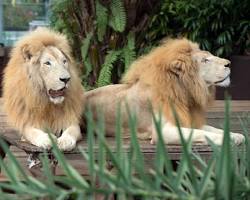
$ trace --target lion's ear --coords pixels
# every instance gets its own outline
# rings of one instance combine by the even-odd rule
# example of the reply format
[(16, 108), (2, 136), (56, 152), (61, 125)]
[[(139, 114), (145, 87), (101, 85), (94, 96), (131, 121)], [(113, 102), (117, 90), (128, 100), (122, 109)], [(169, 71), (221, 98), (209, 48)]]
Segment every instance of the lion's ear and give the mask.
[(21, 47), (21, 52), (24, 59), (25, 60), (29, 60), (34, 56), (39, 56), (40, 54), (43, 50), (44, 46), (41, 42), (33, 41), (32, 44), (23, 44)]
[(184, 72), (184, 68), (185, 70), (186, 63), (180, 60), (175, 60), (171, 62), (169, 68), (170, 72), (177, 76), (179, 76), (183, 74)]
[(25, 61), (26, 60), (30, 60), (32, 56), (32, 49), (31, 45), (27, 44), (26, 44), (22, 46), (21, 49), (22, 55)]

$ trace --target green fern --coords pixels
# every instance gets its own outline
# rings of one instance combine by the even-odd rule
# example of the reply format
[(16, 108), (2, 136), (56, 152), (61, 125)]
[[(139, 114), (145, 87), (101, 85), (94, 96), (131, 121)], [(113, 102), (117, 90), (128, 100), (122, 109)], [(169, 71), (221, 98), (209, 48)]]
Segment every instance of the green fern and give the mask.
[(92, 70), (92, 67), (89, 57), (87, 57), (90, 45), (93, 35), (93, 33), (91, 32), (87, 34), (85, 39), (83, 40), (81, 48), (81, 54), (82, 58), (85, 68), (85, 72), (84, 76), (87, 77)]
[(83, 61), (87, 56), (88, 52), (92, 37), (93, 37), (93, 33), (91, 32), (87, 34), (82, 43), (81, 50), (81, 54)]
[(110, 7), (111, 11), (110, 21), (110, 25), (115, 31), (122, 32), (125, 30), (126, 22), (126, 14), (124, 6), (121, 0), (112, 0)]
[(98, 39), (100, 42), (103, 41), (103, 38), (106, 32), (107, 24), (108, 26), (108, 13), (107, 15), (108, 9), (102, 5), (99, 1), (100, 0), (96, 0), (96, 15), (97, 29), (97, 33)]
[(105, 56), (105, 60), (104, 64), (103, 64), (99, 75), (97, 84), (98, 86), (99, 87), (110, 84), (111, 82), (111, 78), (113, 66), (113, 64), (119, 57), (121, 53), (121, 51), (119, 50), (115, 51), (109, 51), (106, 57)]
[(127, 38), (127, 44), (124, 48), (123, 51), (123, 55), (125, 67), (125, 72), (127, 71), (131, 63), (135, 60), (136, 56), (135, 47), (135, 38), (134, 34), (130, 33), (129, 34)]
[(90, 58), (88, 57), (83, 61), (85, 69), (84, 77), (88, 77), (91, 72), (93, 68), (92, 67), (92, 63), (91, 65)]

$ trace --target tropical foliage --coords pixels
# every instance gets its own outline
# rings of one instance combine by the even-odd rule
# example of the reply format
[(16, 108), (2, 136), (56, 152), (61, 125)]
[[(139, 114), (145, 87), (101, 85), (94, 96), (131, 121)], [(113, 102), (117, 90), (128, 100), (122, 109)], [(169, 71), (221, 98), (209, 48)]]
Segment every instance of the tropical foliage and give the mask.
[(52, 8), (52, 14), (51, 18), (53, 27), (58, 30), (65, 33), (72, 42), (74, 53), (80, 64), (83, 68), (83, 82), (86, 88), (88, 89), (100, 86), (106, 85), (112, 82), (118, 82), (124, 72), (137, 55), (136, 47), (139, 45), (144, 33), (143, 33), (149, 20), (148, 13), (153, 12), (153, 4), (151, 4), (157, 0), (152, 0), (145, 2), (141, 0), (132, 1), (126, 0), (113, 0), (107, 1), (95, 0), (91, 1), (83, 0), (77, 0), (73, 1), (69, 0), (64, 0), (60, 1), (54, 1)]
[(51, 25), (56, 29), (66, 34), (71, 41), (73, 48), (73, 52), (78, 61), (82, 74), (83, 83), (86, 89), (90, 89), (112, 83), (118, 83), (122, 75), (128, 68), (131, 62), (136, 58), (158, 44), (164, 37), (173, 37), (184, 36), (199, 43), (202, 49), (208, 50), (219, 56), (227, 57), (233, 54), (250, 54), (250, 1), (246, 0), (241, 1), (229, 0), (218, 1), (216, 0), (193, 0), (189, 1), (181, 0), (146, 0), (148, 1), (138, 0), (133, 1), (125, 0), (94, 0), (90, 1), (84, 0), (64, 0), (60, 1), (52, 0)]
[(150, 41), (153, 46), (162, 38), (166, 36), (185, 36), (199, 43), (202, 48), (210, 51), (220, 56), (228, 56), (232, 54), (249, 54), (250, 46), (250, 0), (244, 0), (240, 1), (234, 0), (224, 0), (220, 1), (214, 0), (193, 0), (189, 1), (181, 0), (161, 0), (161, 8), (153, 17), (145, 38), (146, 41)]
[[(109, 146), (107, 141), (104, 137), (104, 128), (103, 119), (99, 117), (100, 121), (94, 124), (91, 112), (87, 112), (86, 116), (87, 120), (87, 138), (88, 146), (80, 148), (79, 151), (82, 156), (82, 161), (87, 163), (89, 174), (89, 178), (87, 179), (81, 176), (67, 161), (54, 142), (52, 152), (57, 159), (61, 168), (62, 168), (66, 176), (53, 176), (50, 171), (48, 158), (45, 153), (41, 158), (43, 165), (43, 172), (45, 179), (37, 179), (32, 177), (25, 173), (20, 164), (9, 150), (4, 142), (0, 139), (0, 144), (7, 153), (12, 165), (8, 165), (0, 159), (0, 165), (5, 174), (9, 178), (9, 182), (0, 182), (0, 191), (2, 199), (34, 199), (38, 198), (55, 199), (95, 199), (95, 195), (99, 195), (107, 199), (112, 199), (113, 194), (118, 199), (189, 199), (247, 199), (250, 195), (250, 144), (246, 123), (250, 121), (247, 117), (242, 122), (242, 127), (247, 139), (244, 145), (240, 148), (231, 145), (229, 134), (230, 127), (229, 114), (229, 108), (227, 103), (225, 115), (224, 133), (225, 135), (222, 147), (219, 147), (210, 142), (213, 152), (209, 160), (203, 160), (197, 153), (192, 151), (190, 140), (184, 141), (181, 131), (180, 134), (183, 154), (178, 164), (177, 168), (174, 167), (167, 149), (163, 142), (161, 132), (161, 122), (154, 117), (154, 121), (159, 138), (156, 148), (155, 161), (151, 169), (146, 168), (146, 159), (142, 154), (136, 134), (136, 117), (131, 113), (129, 113), (129, 121), (131, 141), (129, 150), (123, 149), (123, 145), (121, 129), (121, 118), (118, 110), (116, 123), (117, 125), (115, 151)], [(110, 165), (114, 166), (112, 172), (105, 167)], [(98, 137), (94, 137), (94, 130), (96, 131)], [(18, 195), (8, 194), (11, 191)], [(96, 145), (99, 149), (97, 153), (95, 147)]]

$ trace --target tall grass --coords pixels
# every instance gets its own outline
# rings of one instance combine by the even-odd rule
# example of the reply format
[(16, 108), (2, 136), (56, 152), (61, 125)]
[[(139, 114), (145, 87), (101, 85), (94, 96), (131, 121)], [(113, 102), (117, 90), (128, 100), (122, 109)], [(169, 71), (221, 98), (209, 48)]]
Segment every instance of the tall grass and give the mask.
[[(8, 149), (4, 141), (0, 139), (0, 145), (6, 152), (13, 166), (11, 168), (1, 159), (0, 164), (4, 174), (8, 177), (9, 181), (0, 183), (0, 199), (38, 199), (46, 197), (48, 199), (95, 199), (95, 195), (101, 195), (105, 199), (110, 199), (115, 195), (116, 199), (228, 199), (249, 199), (250, 195), (250, 144), (248, 135), (247, 124), (248, 119), (241, 119), (242, 128), (246, 137), (246, 141), (240, 148), (232, 145), (230, 139), (229, 103), (226, 103), (225, 112), (224, 138), (223, 145), (219, 147), (210, 142), (213, 152), (209, 160), (205, 162), (198, 154), (192, 151), (191, 144), (191, 140), (185, 141), (182, 135), (181, 129), (179, 129), (183, 153), (178, 165), (177, 169), (175, 169), (162, 138), (161, 131), (161, 122), (153, 114), (153, 120), (155, 124), (159, 138), (156, 148), (156, 154), (154, 162), (154, 166), (150, 169), (146, 168), (145, 161), (136, 134), (136, 118), (133, 114), (129, 112), (129, 123), (131, 138), (131, 142), (129, 152), (122, 148), (123, 144), (121, 126), (122, 121), (119, 110), (117, 112), (115, 142), (116, 140), (115, 153), (109, 145), (104, 135), (105, 129), (102, 116), (100, 116), (98, 122), (94, 122), (91, 112), (86, 112), (87, 128), (87, 141), (88, 145), (87, 150), (80, 147), (79, 151), (82, 156), (82, 162), (88, 162), (89, 179), (83, 177), (69, 164), (64, 155), (53, 141), (52, 152), (57, 160), (65, 175), (63, 176), (54, 176), (49, 169), (49, 161), (46, 154), (40, 156), (43, 164), (43, 173), (46, 179), (36, 179), (26, 174), (19, 163), (13, 155)], [(106, 167), (108, 164), (113, 166), (115, 173), (110, 171)], [(94, 144), (98, 145), (99, 150), (96, 154)], [(22, 176), (14, 176), (19, 173)], [(15, 195), (9, 193), (11, 190)]]

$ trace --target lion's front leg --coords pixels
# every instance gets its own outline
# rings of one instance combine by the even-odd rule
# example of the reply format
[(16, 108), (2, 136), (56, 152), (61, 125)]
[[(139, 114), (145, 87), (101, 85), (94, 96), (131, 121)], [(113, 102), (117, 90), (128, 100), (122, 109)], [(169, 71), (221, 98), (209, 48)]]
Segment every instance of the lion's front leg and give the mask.
[(219, 134), (223, 134), (225, 132), (221, 129), (219, 129), (208, 125), (204, 125), (202, 128), (202, 130), (211, 132)]
[(59, 149), (63, 150), (64, 151), (69, 151), (75, 148), (76, 146), (76, 142), (81, 139), (81, 135), (80, 126), (78, 125), (72, 125), (66, 129), (58, 139), (58, 145)]
[[(238, 145), (244, 142), (245, 140), (245, 139), (244, 135), (240, 134), (241, 133), (236, 133), (230, 132), (230, 136), (233, 142)], [(202, 130), (203, 130), (219, 134), (224, 134), (224, 130), (213, 127), (208, 125), (204, 125), (202, 128)]]
[[(195, 129), (185, 128), (181, 127), (181, 131), (183, 136), (185, 140), (188, 140), (192, 133), (192, 137), (191, 139), (192, 143), (208, 144), (207, 138), (208, 138), (216, 144), (219, 145), (221, 145), (223, 141), (223, 135), (214, 133), (199, 129)], [(175, 126), (169, 123), (165, 123), (163, 126), (162, 131), (162, 136), (165, 144), (181, 144), (181, 140), (178, 128)], [(153, 144), (157, 142), (158, 139), (157, 134), (154, 129), (151, 142)]]
[[(218, 145), (222, 145), (224, 135), (222, 134), (224, 130), (217, 129), (213, 127), (208, 127), (207, 125), (206, 130), (200, 129), (195, 129), (185, 128), (181, 127), (181, 131), (185, 140), (186, 140), (192, 135), (191, 141), (194, 143), (199, 143), (208, 144), (207, 138), (214, 142), (214, 143)], [(181, 144), (181, 141), (179, 131), (177, 127), (169, 123), (165, 123), (162, 129), (162, 133), (163, 139), (166, 144)], [(233, 143), (237, 145), (241, 144), (244, 140), (244, 136), (240, 134), (236, 133), (231, 133), (231, 138)], [(157, 140), (157, 135), (155, 131), (153, 132), (151, 143), (155, 143)]]
[[(24, 138), (26, 140), (32, 144), (39, 147), (46, 149), (50, 149), (52, 147), (52, 143), (47, 133), (45, 132), (40, 129), (35, 128), (31, 127), (26, 127), (23, 132), (22, 135)], [(56, 143), (57, 138), (55, 137), (57, 136), (52, 135), (52, 137)]]

